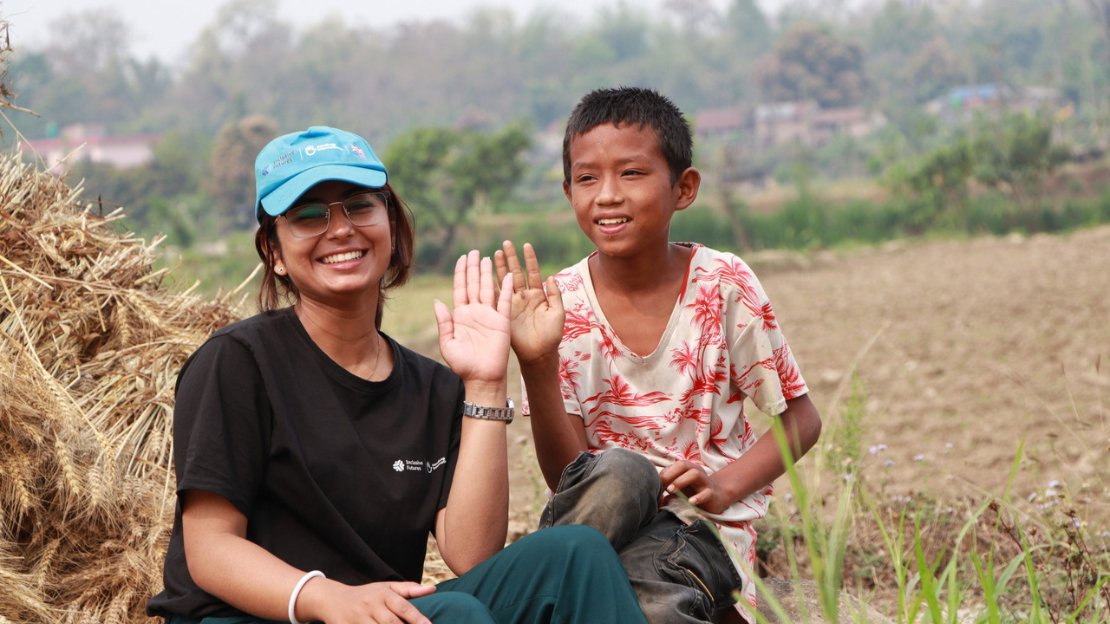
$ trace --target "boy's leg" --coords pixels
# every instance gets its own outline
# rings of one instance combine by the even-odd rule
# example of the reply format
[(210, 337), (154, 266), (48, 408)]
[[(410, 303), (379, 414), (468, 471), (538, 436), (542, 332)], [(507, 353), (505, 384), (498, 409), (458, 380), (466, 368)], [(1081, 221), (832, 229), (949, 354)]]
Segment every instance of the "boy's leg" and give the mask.
[(619, 554), (644, 614), (650, 624), (688, 624), (704, 622), (721, 622), (734, 605), (733, 592), (740, 588), (741, 580), (720, 540), (710, 526), (703, 519), (687, 526), (670, 511), (662, 511)]
[(592, 622), (646, 624), (617, 555), (600, 533), (587, 527), (567, 526), (542, 530), (520, 539), (460, 577), (439, 584), (436, 592), (461, 592), (472, 595), (489, 608), (499, 624), (572, 624)]
[(597, 454), (583, 453), (563, 471), (558, 488), (541, 515), (540, 528), (565, 525), (585, 525), (598, 529), (618, 551), (655, 517), (662, 488), (657, 469), (648, 459), (641, 455), (625, 449), (608, 449)]

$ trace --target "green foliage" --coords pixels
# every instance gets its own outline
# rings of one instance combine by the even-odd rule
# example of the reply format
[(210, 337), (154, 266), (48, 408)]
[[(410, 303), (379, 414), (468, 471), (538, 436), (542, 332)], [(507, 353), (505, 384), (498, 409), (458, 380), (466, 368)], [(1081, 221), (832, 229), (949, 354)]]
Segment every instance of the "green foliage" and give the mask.
[(442, 269), (443, 259), (453, 252), (458, 229), (475, 213), (490, 213), (509, 196), (526, 171), (522, 156), (530, 144), (529, 124), (517, 121), (494, 133), (436, 127), (419, 128), (408, 131), (391, 143), (384, 157), (390, 170), (391, 182), (406, 201), (417, 217), (421, 242), (418, 248), (418, 259), (422, 265)]
[(1053, 144), (1051, 122), (1045, 118), (1025, 113), (1008, 113), (999, 119), (981, 118), (976, 130), (975, 151), (975, 178), (990, 187), (1003, 190), (1017, 203), (1025, 206), (1040, 203), (1044, 179), (1068, 158), (1069, 151), (1065, 147)]
[(150, 236), (160, 233), (165, 234), (169, 244), (188, 248), (197, 238), (210, 238), (218, 231), (211, 218), (220, 214), (213, 211), (205, 195), (199, 191), (208, 170), (204, 155), (208, 146), (193, 137), (169, 131), (155, 147), (152, 161), (142, 166), (119, 170), (107, 164), (79, 161), (67, 175), (70, 184), (83, 186), (83, 195), (89, 202), (100, 202), (108, 207), (122, 206), (127, 214), (126, 227), (136, 231), (144, 231)]
[[(906, 208), (907, 226), (909, 233), (920, 233), (935, 227), (949, 230), (1001, 232), (1016, 229), (1028, 231), (1055, 230), (1065, 226), (1057, 213), (1042, 206), (1044, 181), (1067, 158), (1068, 150), (1052, 141), (1053, 127), (1050, 119), (1025, 113), (1007, 113), (999, 117), (981, 116), (970, 130), (970, 137), (960, 132), (950, 141), (918, 157), (910, 157), (892, 165), (887, 172), (887, 181)], [(975, 208), (970, 206), (970, 183), (973, 179), (1007, 196), (1010, 205), (1003, 206), (989, 198), (982, 199)], [(1078, 222), (1069, 220), (1073, 227)]]
[(949, 211), (955, 214), (960, 222), (966, 222), (965, 216), (969, 195), (968, 182), (975, 164), (972, 144), (965, 139), (959, 138), (952, 143), (936, 149), (923, 157), (906, 162), (896, 164), (889, 173), (895, 193), (908, 193), (913, 199), (908, 205), (908, 227), (917, 234), (931, 227), (939, 216)]

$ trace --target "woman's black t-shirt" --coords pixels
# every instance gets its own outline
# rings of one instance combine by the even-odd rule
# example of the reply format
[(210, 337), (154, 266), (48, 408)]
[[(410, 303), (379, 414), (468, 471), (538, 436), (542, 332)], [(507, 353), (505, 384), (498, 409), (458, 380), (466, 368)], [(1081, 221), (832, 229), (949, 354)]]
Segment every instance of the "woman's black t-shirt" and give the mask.
[(446, 505), (459, 447), (463, 393), (462, 381), (446, 367), (390, 341), (395, 364), (387, 380), (370, 382), (347, 372), (314, 344), (291, 308), (263, 313), (219, 330), (187, 360), (178, 378), (174, 419), (174, 453), (178, 498), (174, 527), (164, 568), (165, 590), (150, 600), (146, 609), (150, 615), (233, 616), (242, 613), (197, 587), (188, 573), (182, 538), (180, 494), (188, 490), (205, 490), (225, 498), (248, 517), (247, 538), (296, 568), (322, 571), (330, 578), (349, 584), (397, 580), (420, 581), (427, 539), (437, 511)]

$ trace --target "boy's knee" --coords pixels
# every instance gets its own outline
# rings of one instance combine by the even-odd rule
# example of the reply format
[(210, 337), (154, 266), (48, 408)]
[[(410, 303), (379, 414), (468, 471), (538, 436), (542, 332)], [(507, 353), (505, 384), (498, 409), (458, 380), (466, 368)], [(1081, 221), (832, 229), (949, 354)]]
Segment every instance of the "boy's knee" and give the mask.
[(648, 492), (651, 496), (658, 497), (661, 490), (661, 483), (656, 467), (645, 456), (623, 448), (615, 448), (603, 451), (597, 457), (598, 466), (594, 470), (613, 487), (623, 489), (640, 490)]

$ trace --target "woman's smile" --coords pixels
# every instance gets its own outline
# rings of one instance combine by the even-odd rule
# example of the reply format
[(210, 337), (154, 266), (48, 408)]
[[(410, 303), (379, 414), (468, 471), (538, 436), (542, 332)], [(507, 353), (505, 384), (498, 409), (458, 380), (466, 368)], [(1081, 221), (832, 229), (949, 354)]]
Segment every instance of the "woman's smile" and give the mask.
[(324, 257), (320, 259), (320, 262), (330, 265), (348, 262), (361, 259), (365, 254), (365, 250), (354, 250), (356, 251), (351, 251), (335, 253)]

